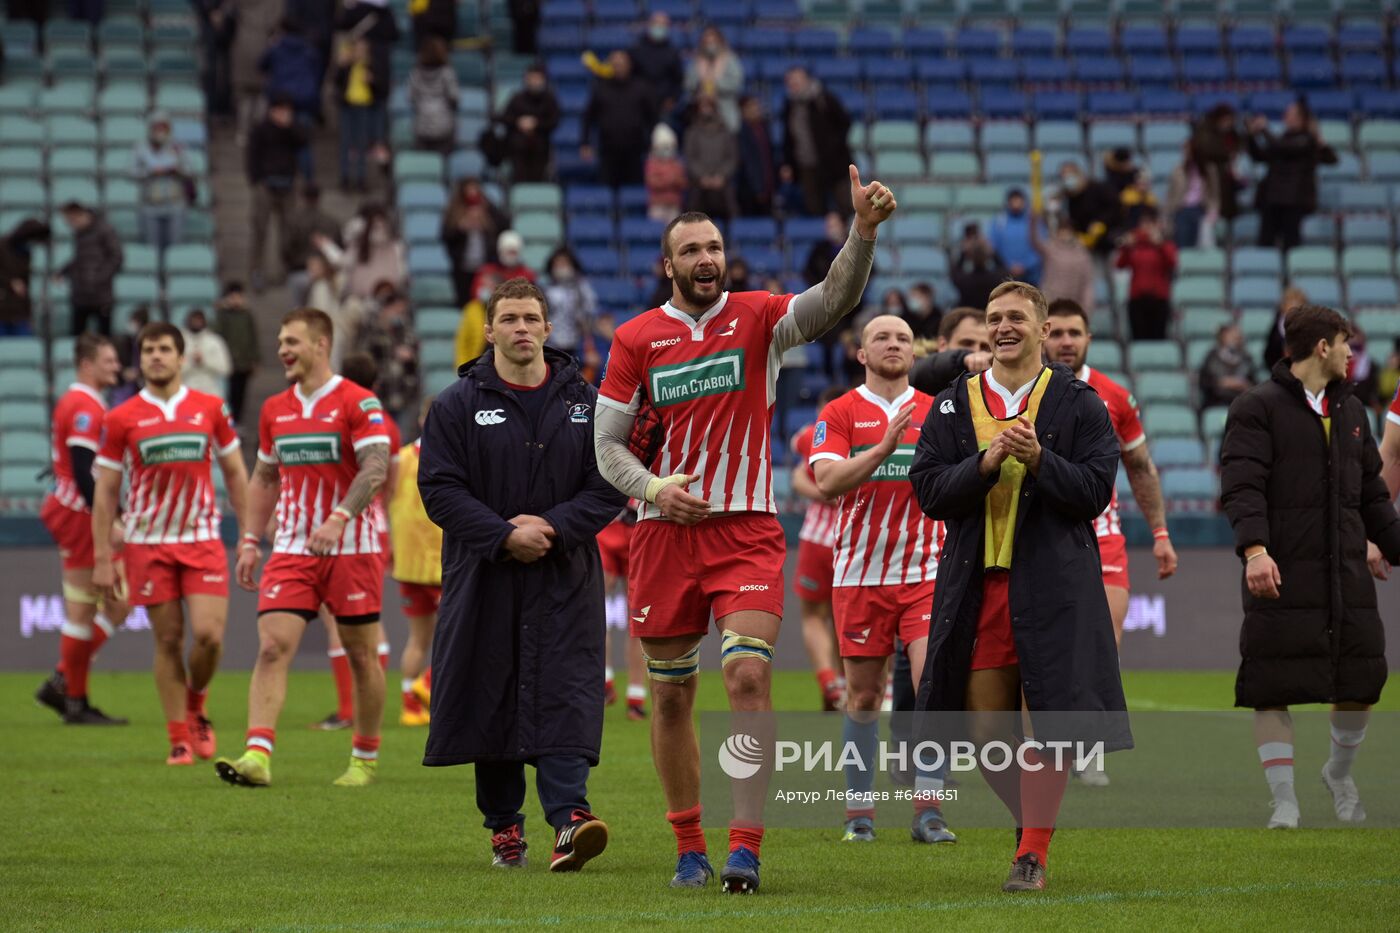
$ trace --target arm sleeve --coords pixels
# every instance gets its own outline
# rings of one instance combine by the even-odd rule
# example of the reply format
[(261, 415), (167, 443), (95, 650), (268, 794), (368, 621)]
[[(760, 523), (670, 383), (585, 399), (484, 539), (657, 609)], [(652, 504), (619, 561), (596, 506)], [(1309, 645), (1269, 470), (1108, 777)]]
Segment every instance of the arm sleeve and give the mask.
[[(571, 549), (596, 538), (597, 534), (616, 517), (628, 497), (620, 492), (603, 477), (599, 469), (593, 444), (584, 444), (584, 480), (573, 497), (545, 511), (542, 517), (552, 525), (557, 533), (558, 545), (563, 549)], [(566, 417), (561, 410), (559, 417)]]
[(1273, 459), (1272, 438), (1267, 413), (1261, 400), (1247, 393), (1231, 405), (1222, 441), (1221, 454), (1221, 504), (1234, 530), (1236, 549), (1241, 556), (1249, 546), (1260, 544), (1268, 547), (1270, 540), (1266, 491)]
[(68, 451), (74, 482), (87, 505), (90, 509), (94, 501), (95, 489), (95, 481), (93, 473), (96, 456), (94, 449), (81, 446), (70, 446)]
[(1400, 563), (1400, 518), (1391, 500), (1387, 486), (1381, 475), (1382, 462), (1378, 448), (1367, 421), (1364, 415), (1361, 419), (1363, 432), (1361, 514), (1366, 530), (1368, 540), (1375, 542), (1387, 560), (1393, 564)]
[(811, 287), (792, 300), (792, 313), (800, 342), (811, 342), (828, 331), (856, 306), (867, 286), (874, 259), (876, 239), (861, 238), (853, 223), (846, 242), (833, 260), (824, 281)]
[(1146, 442), (1146, 435), (1141, 419), (1140, 410), (1133, 394), (1125, 392), (1121, 404), (1111, 407), (1110, 413), (1119, 444), (1123, 450), (1130, 450)]
[(636, 414), (600, 404), (595, 410), (595, 458), (600, 474), (616, 489), (630, 498), (645, 500), (647, 487), (654, 476), (629, 449), (629, 441)]
[(457, 543), (479, 558), (498, 561), (504, 559), (503, 546), (514, 527), (470, 492), (470, 479), (466, 459), (467, 443), (462, 423), (462, 412), (449, 409), (441, 402), (435, 402), (430, 409), (423, 430), (417, 483), (425, 508), (430, 519)]
[(1047, 448), (1043, 448), (1035, 489), (1048, 505), (1076, 520), (1091, 522), (1107, 508), (1111, 500), (1120, 457), (1119, 443), (1105, 408), (1094, 393), (1079, 391), (1077, 395), (1077, 435), (1072, 446), (1073, 459), (1066, 458)]
[[(970, 517), (982, 508), (986, 495), (996, 484), (1000, 471), (984, 478), (980, 472), (981, 451), (977, 451), (966, 457), (957, 456), (957, 442), (952, 423), (953, 416), (935, 415), (944, 400), (955, 399), (955, 393), (949, 390), (938, 398), (921, 431), (909, 476), (923, 513), (936, 520), (956, 520)], [(947, 421), (947, 428), (939, 427)]]
[(965, 360), (971, 351), (962, 348), (931, 353), (916, 362), (910, 374), (910, 384), (916, 389), (929, 395), (937, 395), (953, 383), (965, 368)]
[(269, 464), (278, 464), (279, 461), (271, 433), (272, 417), (267, 406), (262, 409), (259, 419), (257, 461)]
[(385, 422), (386, 418), (382, 405), (377, 397), (370, 395), (353, 405), (348, 412), (348, 418), (353, 449), (357, 452), (371, 445), (383, 444), (387, 449), (390, 445), (390, 435)]
[(210, 415), (215, 446), (215, 456), (220, 457), (225, 456), (239, 449), (241, 445), (229, 408), (225, 403), (217, 402), (211, 405)]

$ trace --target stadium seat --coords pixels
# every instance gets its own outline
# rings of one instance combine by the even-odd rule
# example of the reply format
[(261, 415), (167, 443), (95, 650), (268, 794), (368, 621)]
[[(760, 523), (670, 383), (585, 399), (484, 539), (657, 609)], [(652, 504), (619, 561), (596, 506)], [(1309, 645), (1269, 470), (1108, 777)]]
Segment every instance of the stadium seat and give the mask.
[(1393, 277), (1367, 276), (1347, 278), (1347, 290), (1348, 306), (1353, 309), (1382, 307), (1393, 308), (1400, 304), (1400, 292)]
[(1199, 466), (1205, 462), (1206, 454), (1205, 447), (1199, 439), (1184, 437), (1171, 437), (1151, 441), (1152, 458), (1158, 467), (1165, 468)]
[(1286, 265), (1290, 278), (1298, 276), (1335, 274), (1337, 267), (1336, 253), (1330, 248), (1311, 246), (1302, 246), (1288, 252)]
[(1175, 372), (1140, 372), (1135, 380), (1135, 395), (1142, 405), (1149, 408), (1162, 403), (1190, 405), (1190, 385), (1186, 373), (1182, 371)]
[(1232, 283), (1231, 301), (1234, 306), (1242, 309), (1259, 308), (1273, 309), (1278, 305), (1282, 295), (1282, 282), (1276, 273), (1271, 276), (1248, 276), (1235, 278)]
[(1196, 413), (1188, 405), (1161, 403), (1144, 410), (1143, 415), (1146, 430), (1149, 436), (1155, 438), (1183, 437), (1194, 438), (1198, 436)]
[(1364, 245), (1391, 246), (1394, 242), (1390, 216), (1385, 215), (1381, 216), (1368, 216), (1353, 215), (1342, 218), (1342, 240), (1348, 245)]
[(1129, 361), (1132, 368), (1137, 374), (1152, 371), (1179, 371), (1183, 364), (1181, 349), (1176, 343), (1168, 341), (1134, 341), (1130, 346)]
[(1185, 249), (1180, 251), (1179, 256), (1178, 275), (1182, 276), (1211, 275), (1216, 276), (1225, 274), (1226, 255), (1224, 251), (1217, 249)]
[[(1125, 366), (1122, 346), (1111, 337), (1101, 337), (1093, 341), (1086, 360), (1090, 366), (1101, 371), (1121, 371)], [(1095, 327), (1096, 334), (1099, 328)]]
[(1233, 321), (1233, 316), (1225, 309), (1191, 308), (1184, 312), (1181, 317), (1179, 327), (1181, 337), (1187, 341), (1204, 338), (1214, 338), (1220, 327)]
[(1354, 314), (1354, 321), (1366, 334), (1372, 345), (1387, 344), (1400, 337), (1400, 310), (1392, 308), (1384, 310), (1378, 309), (1363, 309)]
[(1223, 277), (1215, 276), (1180, 277), (1173, 286), (1172, 297), (1173, 301), (1178, 307), (1185, 308), (1203, 307), (1210, 308), (1223, 308), (1226, 303)]
[(560, 244), (563, 239), (563, 224), (558, 214), (533, 210), (528, 212), (517, 214), (513, 222), (514, 229), (528, 242), (542, 242), (552, 245)]
[(1185, 359), (1187, 373), (1195, 379), (1204, 361), (1216, 344), (1215, 339), (1196, 339), (1186, 342)]
[(978, 181), (980, 171), (975, 155), (970, 153), (940, 152), (933, 156), (928, 176), (931, 181), (942, 183), (966, 183)]
[(1342, 306), (1342, 292), (1339, 279), (1334, 274), (1327, 276), (1305, 276), (1294, 279), (1291, 283), (1302, 289), (1312, 303), (1335, 308)]
[(213, 276), (216, 268), (216, 258), (212, 249), (204, 244), (187, 243), (167, 248), (164, 259), (166, 275), (200, 275)]
[(1023, 155), (1030, 150), (1029, 131), (1025, 123), (1005, 122), (983, 124), (981, 131), (981, 146), (985, 153), (1013, 153)]
[(51, 426), (51, 417), (46, 405), (36, 401), (8, 401), (0, 404), (0, 424), (4, 424), (7, 429), (30, 430), (48, 430)]
[(1215, 471), (1208, 467), (1168, 469), (1162, 473), (1162, 488), (1166, 498), (1174, 500), (1216, 500), (1219, 494), (1219, 483)]
[(1342, 270), (1349, 277), (1365, 275), (1380, 276), (1392, 276), (1392, 255), (1386, 247), (1375, 245), (1366, 245), (1362, 246), (1349, 246), (1344, 249), (1342, 256)]
[(31, 368), (6, 367), (0, 369), (0, 400), (13, 401), (42, 401), (45, 391), (45, 380), (36, 378)]
[(398, 205), (403, 210), (442, 210), (447, 204), (447, 194), (445, 188), (440, 184), (413, 182), (398, 187)]
[(1282, 270), (1281, 254), (1278, 250), (1251, 246), (1234, 249), (1232, 257), (1233, 269), (1236, 276), (1243, 275), (1278, 276)]

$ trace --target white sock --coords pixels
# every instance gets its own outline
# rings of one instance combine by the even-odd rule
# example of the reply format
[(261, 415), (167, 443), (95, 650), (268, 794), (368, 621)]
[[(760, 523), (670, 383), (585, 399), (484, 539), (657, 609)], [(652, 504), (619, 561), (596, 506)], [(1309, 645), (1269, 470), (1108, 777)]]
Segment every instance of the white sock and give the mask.
[(1258, 746), (1258, 752), (1265, 776), (1275, 800), (1297, 801), (1294, 792), (1294, 767), (1292, 743), (1276, 742), (1267, 742)]
[(381, 642), (378, 646), (378, 654), (382, 657), (388, 657), (391, 653), (391, 645), (387, 642)]
[(99, 612), (95, 618), (95, 625), (103, 631), (106, 636), (110, 637), (114, 634), (115, 627), (108, 617), (103, 613)]
[(626, 696), (629, 701), (645, 702), (647, 692), (644, 686), (637, 684), (629, 684), (626, 691)]
[(1364, 739), (1366, 731), (1365, 726), (1358, 730), (1343, 730), (1334, 725), (1331, 728), (1331, 750), (1327, 765), (1328, 775), (1336, 781), (1348, 777), (1359, 746)]
[(605, 682), (610, 683), (614, 682), (614, 669), (610, 666), (605, 666)]
[(401, 681), (401, 692), (406, 694), (411, 692), (414, 681), (414, 679), (405, 677)]

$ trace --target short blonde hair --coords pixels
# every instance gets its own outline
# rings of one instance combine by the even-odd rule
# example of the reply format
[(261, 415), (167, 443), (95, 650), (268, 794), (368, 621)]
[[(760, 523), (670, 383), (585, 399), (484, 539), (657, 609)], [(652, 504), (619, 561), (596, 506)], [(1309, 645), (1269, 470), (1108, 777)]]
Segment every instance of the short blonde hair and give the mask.
[(995, 287), (988, 296), (987, 306), (995, 299), (1008, 295), (1013, 295), (1024, 298), (1031, 303), (1039, 320), (1045, 321), (1048, 316), (1048, 303), (1043, 293), (1036, 287), (1028, 283), (1014, 280), (1008, 280)]

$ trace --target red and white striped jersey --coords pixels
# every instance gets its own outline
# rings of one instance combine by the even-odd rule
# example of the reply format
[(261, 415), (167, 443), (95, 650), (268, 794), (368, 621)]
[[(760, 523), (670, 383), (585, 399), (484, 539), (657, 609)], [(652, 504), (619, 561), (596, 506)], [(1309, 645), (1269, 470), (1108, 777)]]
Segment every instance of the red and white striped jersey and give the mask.
[[(1133, 395), (1125, 388), (1103, 374), (1085, 365), (1078, 374), (1079, 379), (1094, 388), (1107, 407), (1111, 422), (1123, 453), (1132, 450), (1147, 442), (1138, 405)], [(1115, 487), (1108, 507), (1095, 521), (1095, 531), (1098, 538), (1122, 536), (1117, 492)]]
[[(828, 548), (834, 548), (837, 525), (840, 513), (838, 507), (819, 501), (808, 501), (803, 524), (799, 532), (799, 539)], [(809, 461), (815, 425), (810, 423), (792, 437), (791, 448), (799, 458), (800, 468), (805, 470), (815, 483), (815, 478)]]
[(1397, 393), (1390, 404), (1386, 414), (1386, 421), (1400, 425), (1400, 388), (1397, 388)]
[(911, 423), (895, 449), (864, 483), (840, 497), (833, 586), (842, 587), (921, 583), (936, 578), (943, 526), (922, 513), (908, 477), (922, 425), (931, 409), (933, 398), (910, 387), (894, 401), (886, 401), (862, 385), (826, 405), (815, 427), (809, 462), (844, 460), (876, 446), (883, 439), (890, 419), (912, 402), (915, 406)]
[[(616, 330), (597, 404), (635, 415), (644, 399), (656, 410), (665, 435), (654, 471), (661, 476), (684, 472), (702, 477), (688, 491), (708, 501), (715, 512), (777, 512), (772, 490), (770, 425), (782, 355), (804, 341), (790, 308), (793, 295), (773, 295), (763, 292), (725, 293), (698, 320), (668, 304), (643, 313)], [(638, 520), (663, 518), (655, 504), (642, 502)]]
[(147, 388), (106, 414), (103, 423), (103, 438), (96, 460), (98, 466), (119, 472), (125, 469), (131, 471), (124, 522), (126, 541), (131, 544), (185, 544), (219, 539), (221, 518), (212, 481), (211, 465), (213, 457), (222, 457), (239, 449), (240, 443), (227, 406), (215, 396), (182, 386), (168, 401), (161, 400)]
[[(307, 541), (340, 503), (358, 472), (357, 452), (374, 444), (391, 444), (381, 403), (372, 393), (336, 375), (309, 397), (302, 395), (297, 384), (268, 399), (262, 408), (259, 425), (258, 461), (279, 465), (280, 495), (276, 510), (277, 530), (273, 548), (275, 553), (308, 554)], [(384, 514), (375, 502), (347, 523), (336, 555), (380, 553)]]
[(77, 512), (89, 513), (90, 509), (75, 481), (70, 447), (83, 447), (97, 454), (100, 444), (103, 419), (107, 410), (106, 402), (98, 391), (82, 383), (73, 383), (55, 405), (52, 418), (52, 467), (56, 485), (51, 494), (60, 505)]

